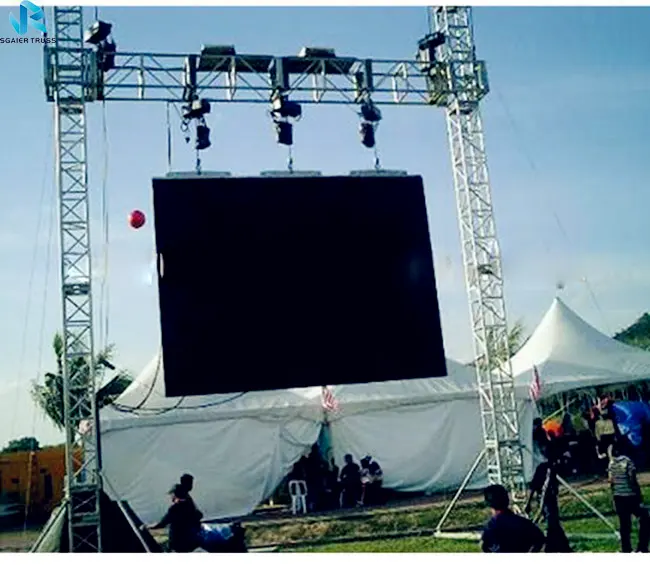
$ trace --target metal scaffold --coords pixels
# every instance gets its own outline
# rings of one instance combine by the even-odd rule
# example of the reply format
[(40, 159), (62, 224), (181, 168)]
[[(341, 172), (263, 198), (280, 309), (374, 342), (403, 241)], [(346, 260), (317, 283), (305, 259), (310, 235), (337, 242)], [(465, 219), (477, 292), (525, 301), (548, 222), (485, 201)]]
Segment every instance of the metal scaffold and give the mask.
[(71, 552), (102, 552), (99, 499), (101, 491), (101, 468), (98, 429), (96, 421), (93, 325), (91, 252), (88, 195), (87, 134), (85, 107), (89, 52), (83, 49), (83, 16), (81, 7), (66, 8), (54, 8), (54, 32), (57, 47), (48, 52), (51, 57), (45, 82), (50, 82), (55, 117), (56, 173), (59, 201), (60, 253), (63, 341), (64, 346), (63, 365), (64, 414), (66, 446), (66, 485), (68, 516), (68, 530)]
[[(357, 105), (366, 117), (366, 130), (382, 118), (376, 107), (386, 105), (439, 107), (446, 110), (475, 355), (485, 447), (460, 490), (465, 487), (484, 456), (487, 462), (489, 482), (503, 484), (516, 495), (525, 489), (511, 363), (495, 363), (493, 351), (509, 352), (500, 251), (496, 235), (479, 103), (488, 92), (485, 63), (476, 59), (470, 7), (431, 7), (432, 31), (418, 43), (418, 55), (412, 60), (378, 60), (336, 56), (332, 50), (305, 49), (297, 56), (239, 55), (232, 46), (206, 46), (197, 54), (126, 53), (117, 50), (114, 42), (106, 40), (112, 27), (104, 22), (94, 24), (91, 39), (84, 36), (82, 7), (53, 8), (55, 44), (45, 46), (45, 88), (47, 100), (54, 103), (61, 240), (61, 291), (63, 307), (65, 424), (70, 551), (102, 551), (99, 500), (102, 488), (99, 424), (96, 418), (89, 212), (85, 104), (98, 101), (165, 102), (183, 104), (186, 120), (197, 120), (197, 137), (207, 129), (204, 117), (211, 103), (267, 103), (278, 116), (278, 132), (289, 114), (288, 103)], [(197, 152), (210, 144), (197, 139)]]
[[(448, 72), (451, 94), (447, 103), (447, 123), (467, 291), (469, 303), (484, 440), (484, 455), (487, 465), (488, 479), (491, 484), (502, 484), (518, 497), (526, 493), (514, 383), (510, 357), (501, 256), (496, 232), (483, 129), (479, 103), (487, 89), (487, 80), (483, 69), (477, 66), (473, 33), (471, 7), (439, 8), (433, 10), (434, 33), (442, 34), (446, 41), (440, 48), (440, 61)], [(501, 354), (502, 359), (497, 359), (496, 352)]]

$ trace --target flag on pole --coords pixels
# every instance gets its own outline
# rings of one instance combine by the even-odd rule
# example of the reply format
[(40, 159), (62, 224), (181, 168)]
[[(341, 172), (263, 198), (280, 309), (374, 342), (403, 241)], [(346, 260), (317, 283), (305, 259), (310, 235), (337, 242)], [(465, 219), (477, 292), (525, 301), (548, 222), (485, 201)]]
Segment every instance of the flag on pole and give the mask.
[(540, 398), (541, 394), (541, 384), (540, 380), (539, 373), (536, 366), (534, 364), (533, 369), (533, 378), (529, 388), (529, 392), (531, 399), (535, 402)]
[(329, 412), (334, 412), (338, 410), (339, 406), (338, 402), (334, 396), (330, 388), (326, 386), (322, 390), (322, 404), (324, 409)]

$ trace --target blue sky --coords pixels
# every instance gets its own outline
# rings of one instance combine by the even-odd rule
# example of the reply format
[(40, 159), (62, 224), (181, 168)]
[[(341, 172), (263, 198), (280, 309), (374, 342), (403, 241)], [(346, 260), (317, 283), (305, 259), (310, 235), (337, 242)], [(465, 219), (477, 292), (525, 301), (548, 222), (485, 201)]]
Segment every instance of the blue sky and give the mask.
[[(552, 301), (557, 280), (565, 282), (564, 300), (596, 327), (610, 334), (628, 325), (650, 308), (650, 255), (646, 220), (650, 203), (647, 131), (650, 125), (650, 8), (475, 8), (474, 15), (478, 57), (487, 60), (492, 92), (482, 105), (490, 170), (506, 279), (506, 298), (511, 322), (520, 318), (531, 331)], [(35, 433), (47, 442), (57, 438), (33, 408), (26, 391), (29, 381), (52, 367), (51, 337), (60, 325), (51, 107), (44, 99), (41, 49), (35, 45), (0, 45), (0, 68), (7, 79), (0, 92), (0, 319), (0, 446), (12, 437)], [(159, 340), (156, 288), (148, 281), (154, 245), (151, 223), (137, 232), (128, 228), (125, 217), (134, 207), (151, 212), (150, 178), (167, 172), (165, 108), (162, 104), (107, 103), (107, 144), (103, 141), (101, 104), (88, 108), (96, 277), (96, 305), (99, 312), (103, 261), (100, 204), (102, 186), (105, 180), (109, 204), (110, 246), (106, 279), (109, 340), (117, 345), (118, 364), (137, 373), (157, 351)], [(333, 46), (340, 55), (382, 58), (412, 58), (418, 39), (428, 30), (425, 7), (403, 8), (104, 8), (100, 17), (112, 22), (119, 51), (198, 52), (202, 43), (235, 44), (241, 53), (296, 54), (303, 45)], [(469, 323), (443, 111), (427, 108), (386, 108), (377, 140), (384, 166), (425, 176), (447, 355), (463, 362), (471, 357)], [(276, 145), (264, 106), (218, 105), (209, 117), (213, 147), (203, 155), (204, 168), (251, 174), (284, 167), (286, 153)], [(338, 173), (372, 166), (372, 155), (358, 143), (355, 118), (347, 107), (307, 107), (295, 131), (296, 168)], [(174, 122), (174, 170), (191, 170), (193, 153), (186, 147)], [(0, 8), (0, 36), (12, 36), (7, 7)], [(197, 264), (196, 277), (207, 267)]]

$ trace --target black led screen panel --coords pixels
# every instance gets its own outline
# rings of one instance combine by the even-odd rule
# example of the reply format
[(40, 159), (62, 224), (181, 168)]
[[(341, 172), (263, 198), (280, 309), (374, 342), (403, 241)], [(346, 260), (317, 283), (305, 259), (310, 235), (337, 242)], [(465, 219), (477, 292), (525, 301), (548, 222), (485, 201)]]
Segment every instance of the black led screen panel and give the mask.
[(162, 343), (166, 396), (184, 396), (442, 376), (447, 375), (423, 185), (421, 176), (336, 177), (174, 178), (154, 179), (153, 185)]

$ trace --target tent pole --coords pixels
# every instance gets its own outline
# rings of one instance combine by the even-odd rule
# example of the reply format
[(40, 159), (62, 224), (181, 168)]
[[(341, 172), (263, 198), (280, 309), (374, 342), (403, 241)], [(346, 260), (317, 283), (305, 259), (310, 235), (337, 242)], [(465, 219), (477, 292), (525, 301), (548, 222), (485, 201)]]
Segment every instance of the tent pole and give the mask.
[(456, 504), (461, 495), (462, 494), (472, 478), (476, 470), (486, 454), (485, 448), (479, 454), (464, 479), (441, 518), (436, 528), (436, 535), (440, 534), (443, 526), (446, 520)]

